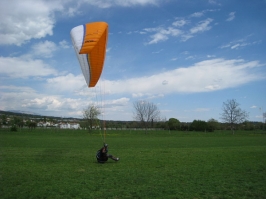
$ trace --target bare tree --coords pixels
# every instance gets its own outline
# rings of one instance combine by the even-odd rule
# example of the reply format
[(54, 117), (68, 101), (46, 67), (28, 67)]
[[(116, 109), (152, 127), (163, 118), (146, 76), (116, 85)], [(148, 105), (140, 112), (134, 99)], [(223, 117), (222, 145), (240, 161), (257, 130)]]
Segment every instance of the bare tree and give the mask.
[(149, 126), (149, 123), (152, 127), (154, 121), (158, 120), (160, 117), (160, 112), (158, 108), (154, 103), (145, 101), (137, 101), (133, 103), (133, 105), (135, 110), (134, 115), (135, 120), (140, 121), (144, 126), (146, 130)]
[(240, 108), (239, 107), (240, 104), (236, 102), (235, 98), (230, 100), (227, 100), (227, 101), (223, 103), (223, 109), (222, 107), (223, 113), (221, 114), (221, 118), (224, 122), (229, 124), (230, 126), (231, 131), (234, 133), (235, 125), (244, 122), (248, 117), (248, 113)]
[(98, 117), (101, 113), (99, 109), (96, 105), (92, 104), (90, 104), (87, 108), (83, 110), (83, 117), (86, 121), (88, 125), (87, 125), (90, 131), (91, 129), (92, 131), (93, 126), (97, 124), (98, 118)]

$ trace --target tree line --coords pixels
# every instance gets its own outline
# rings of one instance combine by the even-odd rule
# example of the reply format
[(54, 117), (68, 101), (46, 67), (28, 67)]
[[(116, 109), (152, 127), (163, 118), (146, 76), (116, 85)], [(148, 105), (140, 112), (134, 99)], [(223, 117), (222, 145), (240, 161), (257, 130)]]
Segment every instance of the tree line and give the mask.
[(0, 127), (5, 126), (10, 126), (10, 130), (13, 131), (17, 131), (19, 127), (20, 128), (27, 127), (30, 129), (33, 129), (37, 127), (37, 123), (34, 121), (28, 119), (25, 123), (23, 117), (19, 116), (13, 115), (9, 121), (7, 115), (3, 114), (1, 116), (0, 123)]
[[(190, 122), (180, 122), (177, 118), (163, 119), (161, 117), (160, 111), (156, 104), (146, 101), (137, 101), (133, 103), (133, 107), (134, 111), (133, 115), (134, 121), (103, 121), (97, 118), (101, 114), (102, 114), (99, 107), (94, 104), (90, 104), (87, 108), (83, 110), (83, 119), (78, 119), (81, 128), (91, 131), (95, 129), (101, 129), (105, 128), (110, 129), (144, 129), (146, 133), (148, 129), (161, 129), (173, 131), (193, 131), (212, 132), (216, 130), (230, 130), (234, 133), (235, 130), (252, 130), (265, 129), (265, 126), (263, 122), (252, 122), (248, 121), (248, 113), (240, 108), (240, 105), (234, 98), (223, 103), (221, 118), (222, 122), (217, 122), (219, 121), (212, 118), (207, 121), (197, 120)], [(11, 126), (11, 130), (17, 130), (17, 128), (21, 128), (26, 127), (32, 129), (36, 128), (38, 120), (37, 118), (33, 120), (28, 118), (25, 123), (25, 117), (13, 115), (12, 116), (10, 121), (7, 121), (7, 115), (2, 113), (0, 120), (0, 127), (7, 124)], [(53, 121), (57, 121), (58, 118), (53, 117), (49, 118), (43, 117), (44, 122), (45, 120)]]
[(101, 113), (99, 109), (96, 105), (92, 104), (88, 106), (88, 108), (83, 110), (84, 125), (82, 126), (87, 126), (91, 130), (96, 126), (100, 128), (131, 129), (140, 129), (141, 128), (146, 130), (151, 129), (177, 130), (186, 131), (205, 131), (212, 132), (216, 130), (231, 130), (234, 134), (234, 131), (239, 129), (244, 130), (249, 130), (264, 129), (264, 124), (261, 122), (251, 122), (247, 120), (249, 115), (246, 111), (241, 109), (239, 103), (234, 99), (230, 99), (223, 103), (221, 118), (222, 122), (217, 122), (219, 121), (212, 118), (207, 121), (195, 120), (189, 123), (181, 122), (175, 118), (170, 118), (169, 120), (161, 119), (160, 112), (156, 104), (143, 100), (134, 102), (133, 105), (134, 112), (133, 115), (134, 121), (123, 122), (115, 121), (104, 121), (104, 123), (99, 120), (98, 117)]

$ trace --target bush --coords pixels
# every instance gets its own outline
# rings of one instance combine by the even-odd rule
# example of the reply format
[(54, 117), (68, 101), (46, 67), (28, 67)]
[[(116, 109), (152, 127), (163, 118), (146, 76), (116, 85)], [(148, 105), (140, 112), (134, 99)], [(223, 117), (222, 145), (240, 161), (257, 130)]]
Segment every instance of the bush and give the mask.
[(17, 131), (17, 127), (16, 126), (12, 126), (10, 129), (10, 131)]
[(203, 132), (207, 130), (207, 122), (199, 120), (194, 120), (191, 125), (191, 130), (194, 131), (201, 131)]

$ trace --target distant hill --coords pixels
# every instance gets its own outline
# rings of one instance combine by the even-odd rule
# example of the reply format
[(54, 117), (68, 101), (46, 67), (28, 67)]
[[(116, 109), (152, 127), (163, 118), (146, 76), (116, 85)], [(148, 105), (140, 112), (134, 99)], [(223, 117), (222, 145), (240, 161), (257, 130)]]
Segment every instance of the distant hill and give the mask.
[(40, 115), (38, 114), (33, 112), (27, 111), (13, 110), (7, 110), (9, 111), (5, 111), (8, 112), (20, 114), (35, 115)]
[(22, 111), (14, 110), (6, 111), (0, 110), (0, 114), (11, 115), (16, 115), (23, 116), (21, 115), (30, 116), (42, 116), (35, 113)]
[[(46, 116), (31, 112), (24, 111), (14, 110), (6, 111), (0, 110), (0, 115), (5, 115), (20, 116), (26, 117), (37, 118), (45, 118), (43, 117), (57, 119), (62, 119), (61, 117), (50, 116)], [(67, 118), (64, 117), (63, 119), (74, 119), (80, 120), (80, 118), (75, 118), (71, 117)]]
[[(36, 118), (34, 119), (41, 118), (49, 118), (57, 120), (83, 120), (83, 118), (66, 117), (61, 118), (63, 117), (50, 116), (42, 115), (35, 113), (26, 111), (14, 110), (6, 111), (0, 110), (0, 117), (1, 115), (14, 116), (27, 117), (32, 118)], [(107, 122), (115, 122), (123, 124), (133, 122), (135, 121), (124, 121), (108, 120), (104, 120)], [(100, 120), (101, 122), (101, 119)]]

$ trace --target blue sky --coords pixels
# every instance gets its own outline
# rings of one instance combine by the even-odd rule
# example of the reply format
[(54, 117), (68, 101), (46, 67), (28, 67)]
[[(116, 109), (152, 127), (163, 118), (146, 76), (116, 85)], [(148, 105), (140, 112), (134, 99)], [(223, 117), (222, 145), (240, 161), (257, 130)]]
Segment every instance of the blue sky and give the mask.
[[(91, 103), (95, 103), (102, 107), (102, 119), (113, 120), (133, 120), (133, 102), (140, 100), (150, 101), (157, 105), (161, 113), (161, 119), (177, 118), (182, 122), (190, 122), (196, 119), (206, 121), (213, 118), (219, 121), (223, 103), (229, 99), (236, 99), (242, 109), (249, 112), (249, 121), (262, 121), (262, 112), (266, 112), (266, 0), (251, 1), (247, 0), (189, 0), (185, 1), (177, 0), (49, 0), (2, 0), (0, 4), (0, 110), (17, 110), (31, 112), (49, 116), (74, 117), (82, 117), (82, 110)], [(95, 21), (106, 21), (109, 25), (109, 30), (107, 51), (103, 73), (100, 80), (95, 88), (88, 88), (81, 72), (70, 38), (70, 31), (73, 27)]]

